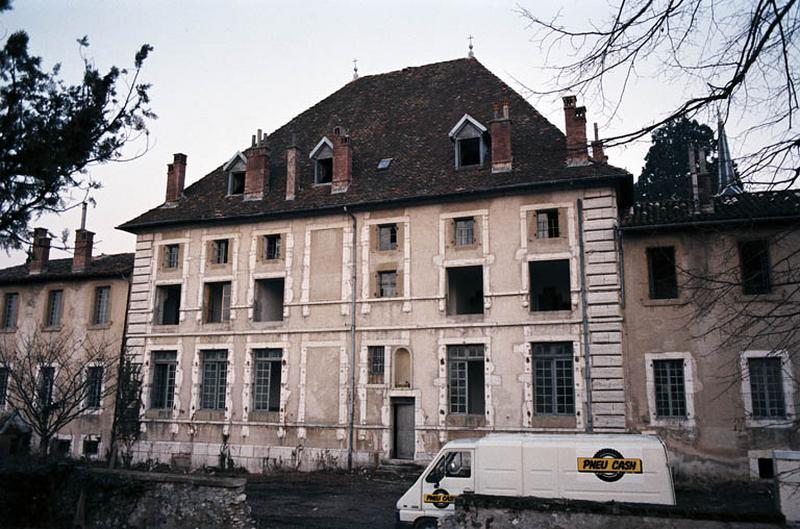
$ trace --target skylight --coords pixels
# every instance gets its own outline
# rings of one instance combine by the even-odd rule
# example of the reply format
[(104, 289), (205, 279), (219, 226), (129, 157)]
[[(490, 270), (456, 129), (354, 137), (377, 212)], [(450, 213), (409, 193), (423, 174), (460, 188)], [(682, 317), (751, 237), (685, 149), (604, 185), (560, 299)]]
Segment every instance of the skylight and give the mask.
[(384, 170), (388, 169), (391, 164), (393, 160), (393, 158), (384, 158), (379, 161), (377, 168), (379, 170)]

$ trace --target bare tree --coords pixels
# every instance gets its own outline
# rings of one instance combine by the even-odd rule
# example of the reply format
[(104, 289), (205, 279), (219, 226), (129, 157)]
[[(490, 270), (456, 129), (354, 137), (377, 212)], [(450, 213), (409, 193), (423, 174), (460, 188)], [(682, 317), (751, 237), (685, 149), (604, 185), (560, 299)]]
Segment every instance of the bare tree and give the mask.
[[(732, 114), (746, 122), (751, 148), (738, 160), (741, 177), (746, 181), (789, 187), (800, 178), (800, 135), (794, 121), (798, 106), (797, 88), (800, 57), (797, 40), (800, 29), (800, 14), (798, 0), (618, 0), (606, 22), (581, 28), (561, 26), (558, 16), (546, 19), (523, 7), (518, 8), (533, 30), (533, 38), (548, 58), (545, 67), (553, 72), (551, 85), (530, 89), (533, 94), (544, 95), (570, 91), (603, 103), (604, 110), (614, 115), (639, 77), (658, 78), (665, 81), (665, 93), (682, 93), (681, 99), (659, 116), (648, 116), (622, 133), (605, 139), (608, 146), (624, 144), (647, 136), (658, 127), (678, 117), (706, 119), (719, 112), (725, 121)], [(557, 63), (548, 60), (557, 51), (566, 51), (567, 60)]]
[(37, 332), (0, 341), (0, 364), (8, 369), (8, 405), (19, 413), (39, 438), (39, 455), (47, 456), (51, 439), (63, 428), (88, 410), (102, 407), (108, 396), (116, 391), (111, 375), (117, 362), (116, 347), (104, 339), (78, 338), (71, 332)]

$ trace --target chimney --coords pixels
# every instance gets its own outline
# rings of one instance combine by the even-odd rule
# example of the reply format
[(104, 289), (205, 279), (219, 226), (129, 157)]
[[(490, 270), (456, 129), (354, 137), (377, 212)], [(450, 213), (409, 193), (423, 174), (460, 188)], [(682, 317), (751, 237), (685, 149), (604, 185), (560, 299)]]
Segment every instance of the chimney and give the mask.
[(38, 274), (46, 271), (49, 258), (50, 244), (51, 241), (46, 228), (36, 228), (34, 231), (34, 237), (32, 249), (32, 256), (29, 265), (29, 274)]
[(343, 127), (338, 126), (334, 128), (333, 134), (334, 138), (333, 171), (331, 193), (338, 193), (345, 192), (349, 186), (352, 170), (352, 155), (349, 135)]
[(592, 151), (592, 160), (596, 163), (607, 163), (608, 157), (604, 155), (603, 142), (599, 138), (598, 127), (597, 123), (594, 123), (594, 139), (591, 143)]
[(511, 122), (509, 115), (509, 105), (507, 97), (503, 102), (501, 107), (497, 104), (494, 105), (494, 117), (490, 124), (492, 173), (497, 173), (508, 172), (512, 170)]
[(297, 182), (299, 174), (299, 149), (296, 144), (296, 138), (294, 134), (291, 135), (291, 143), (286, 152), (287, 177), (286, 180), (286, 200), (294, 200), (295, 198), (297, 187)]
[(244, 153), (246, 160), (246, 166), (244, 192), (244, 200), (258, 200), (262, 199), (269, 180), (269, 160), (270, 156), (269, 149), (267, 142), (267, 136), (262, 134), (262, 130), (258, 128), (257, 136), (253, 137), (252, 145)]
[(94, 233), (83, 228), (75, 231), (75, 246), (73, 259), (72, 270), (74, 272), (85, 270), (91, 262), (92, 258), (93, 240)]
[(698, 149), (696, 144), (690, 144), (688, 154), (693, 204), (694, 214), (705, 213), (712, 213), (714, 210), (712, 184), (712, 175), (708, 172), (706, 164), (706, 154), (705, 149)]
[(567, 151), (566, 162), (567, 166), (574, 166), (587, 165), (589, 160), (588, 157), (586, 131), (586, 109), (584, 106), (576, 107), (576, 96), (563, 96), (563, 103), (564, 107)]
[(187, 156), (181, 153), (175, 153), (173, 164), (168, 164), (166, 196), (166, 203), (177, 202), (182, 195), (184, 187), (186, 170)]

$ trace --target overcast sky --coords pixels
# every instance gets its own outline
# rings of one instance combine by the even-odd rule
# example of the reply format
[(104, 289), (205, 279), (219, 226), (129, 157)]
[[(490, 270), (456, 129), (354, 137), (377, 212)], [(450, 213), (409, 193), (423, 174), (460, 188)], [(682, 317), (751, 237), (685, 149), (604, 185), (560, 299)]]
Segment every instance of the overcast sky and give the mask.
[[(31, 53), (42, 56), (48, 67), (60, 61), (64, 78), (77, 83), (82, 64), (76, 39), (88, 34), (90, 45), (87, 54), (103, 72), (112, 65), (132, 67), (134, 53), (146, 42), (155, 49), (144, 65), (143, 80), (152, 84), (152, 108), (160, 118), (150, 124), (150, 149), (135, 161), (91, 167), (91, 175), (105, 186), (94, 194), (98, 206), (89, 210), (87, 228), (95, 232), (95, 254), (133, 251), (135, 237), (114, 227), (164, 202), (166, 166), (176, 151), (188, 154), (187, 185), (201, 178), (247, 145), (256, 128), (272, 131), (352, 79), (353, 57), (358, 59), (359, 74), (367, 75), (467, 56), (467, 35), (474, 35), (475, 57), (519, 92), (518, 81), (532, 87), (541, 87), (548, 73), (537, 68), (545, 59), (533, 42), (526, 22), (516, 11), (517, 2), (462, 0), (448, 2), (431, 0), (392, 2), (325, 1), (281, 2), (232, 1), (24, 1), (16, 0), (11, 11), (0, 15), (0, 24), (6, 34), (21, 29), (29, 33)], [(586, 101), (589, 122), (603, 122), (602, 136), (620, 132), (626, 117), (656, 116), (667, 96), (658, 87), (640, 82), (630, 88), (624, 109), (610, 122), (593, 110), (593, 101)], [(581, 22), (605, 20), (610, 14), (606, 2), (578, 0), (566, 1), (519, 0), (520, 4), (546, 17), (557, 12)], [(639, 175), (649, 142), (609, 150), (610, 162)], [(34, 223), (57, 233), (79, 227), (80, 213), (78, 208), (59, 217), (46, 215)], [(564, 127), (560, 96), (530, 102), (562, 131)], [(0, 253), (0, 267), (24, 263), (25, 252)], [(51, 258), (68, 257), (64, 252), (53, 251)]]

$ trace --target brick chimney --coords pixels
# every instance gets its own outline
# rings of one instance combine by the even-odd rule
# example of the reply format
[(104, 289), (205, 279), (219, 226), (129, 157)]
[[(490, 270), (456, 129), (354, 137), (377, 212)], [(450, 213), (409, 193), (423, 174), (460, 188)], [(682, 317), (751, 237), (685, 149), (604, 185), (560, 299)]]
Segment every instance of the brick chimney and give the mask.
[(300, 156), (299, 149), (296, 144), (296, 138), (294, 134), (292, 134), (291, 141), (291, 145), (287, 148), (286, 155), (287, 176), (286, 179), (286, 200), (294, 200), (296, 195), (299, 172), (299, 164)]
[(48, 235), (47, 229), (43, 228), (36, 228), (34, 231), (34, 237), (32, 249), (32, 256), (29, 265), (29, 274), (38, 274), (46, 271), (49, 259), (49, 255), (51, 239)]
[(75, 245), (72, 268), (72, 272), (84, 270), (90, 264), (92, 259), (93, 239), (94, 233), (83, 228), (82, 228), (75, 231)]
[(270, 154), (266, 135), (262, 135), (262, 130), (258, 128), (257, 136), (253, 136), (251, 147), (245, 150), (244, 154), (246, 158), (246, 166), (244, 190), (244, 200), (258, 200), (262, 199), (266, 188), (268, 191), (269, 175), (269, 164)]
[(512, 170), (511, 121), (509, 117), (509, 105), (507, 97), (502, 103), (502, 107), (496, 103), (494, 106), (494, 117), (490, 124), (492, 173), (497, 173), (508, 172)]
[(603, 142), (599, 138), (598, 127), (597, 123), (594, 123), (594, 139), (591, 143), (592, 151), (592, 160), (596, 163), (607, 163), (608, 157), (604, 155)]
[(586, 124), (586, 109), (584, 106), (576, 107), (576, 96), (563, 96), (563, 102), (565, 117), (567, 152), (566, 162), (567, 166), (574, 166), (587, 165), (589, 160), (587, 147)]
[(332, 184), (331, 193), (338, 193), (344, 192), (348, 189), (351, 178), (352, 168), (352, 151), (350, 143), (350, 138), (347, 132), (343, 127), (336, 126), (333, 132), (333, 145), (334, 143)]
[(187, 158), (186, 154), (176, 153), (172, 164), (168, 164), (166, 196), (166, 202), (177, 202), (182, 195), (184, 187), (185, 181)]

